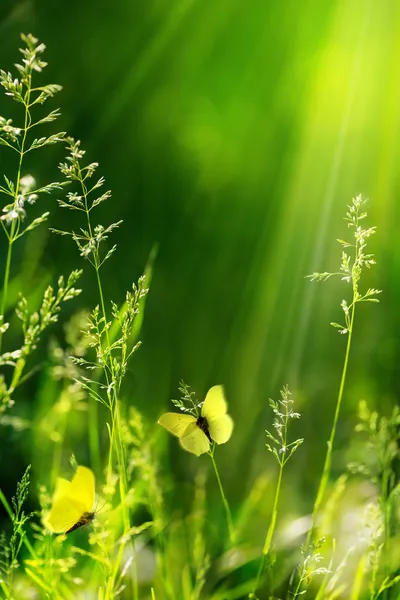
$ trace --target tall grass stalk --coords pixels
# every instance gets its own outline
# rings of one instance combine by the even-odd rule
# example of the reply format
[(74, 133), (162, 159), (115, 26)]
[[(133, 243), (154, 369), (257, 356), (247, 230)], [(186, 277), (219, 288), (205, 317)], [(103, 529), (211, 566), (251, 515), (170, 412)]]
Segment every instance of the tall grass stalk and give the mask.
[(330, 477), (332, 458), (332, 454), (341, 407), (345, 385), (348, 367), (351, 346), (355, 312), (355, 305), (357, 296), (357, 292), (353, 289), (353, 296), (350, 308), (351, 314), (344, 362), (342, 372), (340, 384), (330, 436), (327, 445), (327, 449), (322, 474), (320, 480), (316, 498), (313, 509), (311, 524), (306, 545), (310, 544), (312, 532), (315, 530), (316, 521), (322, 501), (324, 499), (326, 490)]
[[(22, 129), (22, 138), (19, 147), (14, 148), (19, 155), (17, 171), (13, 197), (13, 206), (12, 210), (16, 211), (18, 204), (18, 200), (20, 193), (20, 185), (23, 161), (25, 155), (27, 135), (29, 129), (32, 122), (30, 111), (30, 101), (32, 86), (32, 73), (34, 65), (33, 63), (27, 68), (25, 76), (26, 91), (23, 99), (24, 113), (24, 125)], [(17, 239), (20, 227), (20, 219), (12, 219), (11, 224), (10, 231), (8, 231), (2, 219), (1, 223), (4, 231), (7, 237), (8, 241), (7, 255), (3, 283), (3, 290), (0, 308), (0, 315), (4, 316), (7, 304), (8, 296), (8, 291), (13, 244)], [(0, 328), (0, 350), (1, 352), (3, 333)]]
[(259, 587), (262, 575), (264, 572), (274, 533), (278, 514), (278, 504), (280, 495), (283, 472), (283, 464), (280, 464), (278, 477), (270, 522), (264, 544), (261, 560), (260, 560), (256, 578), (252, 594), (251, 593), (250, 598), (255, 597), (256, 592)]
[(365, 572), (367, 561), (367, 556), (363, 555), (360, 559), (357, 566), (355, 576), (351, 593), (350, 600), (358, 600), (361, 596), (362, 592), (362, 588)]
[[(47, 64), (40, 58), (45, 49), (45, 44), (39, 44), (38, 40), (31, 35), (22, 34), (21, 37), (26, 46), (20, 50), (23, 57), (21, 64), (16, 64), (19, 78), (14, 77), (10, 72), (0, 71), (0, 83), (5, 90), (6, 95), (23, 106), (23, 125), (19, 127), (12, 125), (12, 120), (0, 116), (0, 145), (8, 147), (17, 154), (16, 176), (14, 182), (4, 175), (6, 186), (0, 185), (0, 193), (12, 199), (11, 203), (4, 207), (0, 222), (8, 242), (1, 301), (0, 306), (0, 316), (4, 317), (7, 306), (12, 257), (14, 243), (26, 233), (42, 223), (47, 219), (49, 213), (45, 213), (24, 228), (22, 227), (26, 214), (26, 206), (35, 202), (39, 194), (43, 192), (48, 193), (56, 189), (60, 189), (60, 184), (56, 182), (33, 191), (35, 182), (32, 177), (22, 178), (23, 165), (26, 154), (43, 146), (55, 144), (63, 139), (65, 132), (61, 132), (45, 138), (29, 140), (28, 135), (33, 128), (56, 120), (60, 114), (57, 110), (51, 112), (45, 117), (34, 122), (32, 118), (32, 109), (41, 104), (61, 90), (61, 86), (52, 84), (45, 86), (36, 87), (32, 86), (33, 73), (42, 71)], [(0, 327), (0, 351), (1, 351), (4, 329)]]
[(261, 557), (255, 582), (252, 592), (249, 597), (254, 599), (256, 591), (259, 587), (262, 575), (265, 568), (268, 555), (270, 552), (278, 515), (278, 506), (280, 497), (283, 474), (283, 470), (286, 464), (298, 447), (305, 441), (301, 437), (293, 442), (288, 442), (288, 432), (290, 419), (300, 419), (300, 413), (294, 411), (293, 408), (294, 401), (287, 385), (285, 385), (280, 393), (280, 398), (277, 402), (269, 398), (269, 404), (273, 412), (274, 417), (273, 426), (275, 431), (273, 435), (269, 430), (265, 430), (269, 441), (266, 445), (268, 451), (272, 453), (278, 462), (279, 470), (270, 522), (265, 539)]
[[(6, 196), (8, 204), (3, 206), (0, 218), (0, 223), (7, 240), (7, 248), (0, 305), (0, 353), (2, 347), (3, 337), (9, 325), (4, 318), (9, 302), (9, 288), (14, 244), (27, 233), (35, 229), (46, 221), (49, 215), (48, 211), (27, 223), (27, 210), (44, 193), (49, 193), (62, 188), (63, 184), (54, 182), (38, 187), (34, 178), (28, 174), (23, 174), (26, 154), (45, 146), (56, 144), (64, 139), (65, 132), (60, 132), (47, 137), (35, 138), (30, 131), (56, 121), (61, 114), (56, 108), (44, 117), (34, 121), (32, 115), (38, 106), (43, 104), (61, 90), (61, 86), (51, 84), (38, 87), (33, 86), (33, 74), (44, 70), (47, 64), (41, 59), (46, 46), (31, 35), (21, 34), (25, 47), (19, 49), (23, 60), (15, 65), (18, 72), (18, 77), (0, 69), (0, 84), (5, 89), (5, 94), (23, 107), (23, 125), (15, 126), (11, 120), (0, 116), (0, 145), (10, 149), (17, 155), (16, 172), (14, 180), (4, 175), (4, 185), (0, 183), (0, 196)], [(0, 355), (0, 364), (13, 368), (8, 386), (3, 376), (0, 377), (0, 412), (4, 413), (14, 402), (12, 395), (22, 379), (26, 364), (27, 357), (36, 349), (41, 334), (48, 325), (56, 321), (61, 303), (80, 293), (72, 287), (79, 276), (78, 272), (74, 272), (65, 287), (63, 278), (59, 279), (57, 296), (53, 296), (53, 289), (50, 285), (44, 293), (42, 304), (38, 312), (29, 313), (27, 300), (21, 293), (16, 313), (22, 323), (23, 343), (21, 348)]]
[[(140, 300), (148, 293), (144, 286), (144, 277), (140, 278), (138, 285), (132, 285), (132, 291), (127, 292), (124, 306), (120, 309), (115, 303), (111, 303), (112, 321), (107, 313), (100, 270), (104, 264), (114, 253), (116, 245), (104, 253), (102, 249), (110, 233), (121, 225), (121, 220), (106, 227), (99, 224), (94, 225), (91, 217), (92, 210), (112, 196), (110, 191), (103, 192), (100, 196), (93, 193), (104, 185), (103, 176), (93, 183), (92, 178), (99, 164), (91, 163), (83, 166), (81, 162), (86, 152), (81, 149), (79, 141), (68, 138), (68, 155), (65, 163), (60, 164), (60, 170), (68, 181), (77, 183), (79, 187), (78, 191), (68, 193), (66, 200), (58, 200), (61, 207), (84, 213), (85, 227), (80, 227), (80, 233), (53, 230), (57, 233), (72, 236), (81, 254), (94, 268), (98, 292), (99, 304), (92, 312), (89, 321), (89, 344), (96, 352), (95, 362), (80, 358), (73, 359), (76, 364), (89, 370), (102, 373), (105, 383), (100, 383), (99, 378), (81, 377), (80, 383), (89, 393), (92, 399), (106, 406), (110, 413), (109, 437), (110, 441), (107, 474), (107, 486), (112, 487), (112, 475), (114, 458), (117, 466), (120, 508), (122, 513), (123, 533), (118, 545), (116, 555), (107, 585), (107, 592), (111, 597), (116, 584), (125, 547), (130, 545), (132, 558), (131, 569), (134, 600), (138, 598), (138, 589), (136, 559), (136, 550), (130, 534), (130, 506), (128, 500), (128, 483), (121, 411), (120, 390), (127, 367), (128, 361), (140, 344), (131, 342), (134, 321), (140, 309)], [(111, 329), (115, 330), (116, 339), (109, 334)]]
[(212, 462), (218, 485), (222, 500), (225, 512), (230, 543), (232, 547), (235, 543), (235, 535), (232, 517), (230, 507), (224, 491), (223, 487), (217, 466), (214, 456), (215, 448), (215, 443), (209, 453)]
[(359, 195), (354, 198), (348, 208), (345, 219), (352, 230), (354, 239), (352, 243), (339, 239), (338, 241), (343, 249), (350, 248), (353, 255), (349, 255), (343, 250), (340, 271), (335, 273), (326, 272), (313, 274), (308, 276), (311, 280), (324, 281), (335, 275), (339, 275), (342, 280), (352, 285), (352, 298), (349, 305), (346, 300), (342, 300), (341, 307), (344, 314), (344, 325), (333, 322), (331, 324), (340, 334), (347, 335), (347, 341), (344, 361), (336, 405), (323, 468), (313, 509), (311, 524), (307, 538), (306, 546), (310, 545), (318, 514), (325, 495), (326, 489), (330, 478), (332, 459), (332, 455), (344, 392), (351, 348), (356, 306), (360, 302), (378, 302), (376, 295), (382, 291), (369, 287), (366, 292), (362, 294), (359, 289), (359, 283), (364, 268), (369, 268), (376, 263), (372, 254), (365, 254), (368, 238), (375, 233), (375, 227), (363, 228), (361, 222), (367, 217), (367, 213), (361, 209), (366, 201)]
[[(7, 513), (11, 520), (12, 520), (13, 514), (11, 507), (0, 487), (0, 501), (2, 504)], [(23, 541), (24, 546), (26, 547), (31, 557), (35, 559), (37, 556), (35, 551), (34, 548), (29, 540), (26, 536), (24, 536)]]

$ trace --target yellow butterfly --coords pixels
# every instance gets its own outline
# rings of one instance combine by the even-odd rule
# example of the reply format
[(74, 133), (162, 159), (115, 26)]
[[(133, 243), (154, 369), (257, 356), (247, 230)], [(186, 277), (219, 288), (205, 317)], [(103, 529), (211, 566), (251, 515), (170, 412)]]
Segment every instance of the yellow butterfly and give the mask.
[(227, 413), (227, 405), (224, 394), (223, 386), (219, 385), (211, 387), (208, 392), (201, 409), (201, 415), (197, 417), (187, 414), (181, 414), (169, 412), (161, 416), (158, 423), (168, 431), (179, 438), (179, 442), (184, 449), (199, 456), (204, 453), (210, 451), (210, 443), (216, 442), (218, 445), (227, 442), (231, 436), (233, 429), (233, 420)]
[(62, 533), (67, 534), (79, 528), (92, 522), (95, 515), (93, 508), (95, 499), (95, 478), (93, 473), (89, 468), (82, 466), (78, 466), (72, 481), (61, 478), (57, 479), (56, 487), (53, 499), (52, 507), (46, 520), (46, 524), (55, 533)]

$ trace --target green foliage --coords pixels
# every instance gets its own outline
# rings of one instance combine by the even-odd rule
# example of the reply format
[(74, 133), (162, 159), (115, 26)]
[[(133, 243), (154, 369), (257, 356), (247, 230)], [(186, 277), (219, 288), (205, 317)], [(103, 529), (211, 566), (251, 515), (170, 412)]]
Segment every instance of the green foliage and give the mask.
[[(26, 523), (33, 517), (35, 513), (24, 513), (23, 506), (29, 493), (30, 481), (30, 466), (28, 466), (20, 481), (18, 482), (15, 496), (12, 499), (12, 507), (10, 510), (10, 516), (12, 527), (12, 533), (8, 540), (4, 531), (0, 535), (0, 584), (7, 598), (13, 598), (12, 592), (14, 575), (20, 566), (18, 559), (26, 533)], [(4, 499), (0, 490), (0, 500), (4, 503)]]
[(351, 473), (363, 477), (375, 485), (377, 492), (378, 502), (368, 504), (365, 520), (365, 539), (368, 564), (371, 573), (369, 587), (371, 600), (378, 597), (384, 590), (388, 589), (398, 581), (396, 573), (388, 574), (390, 558), (387, 549), (400, 525), (398, 512), (396, 508), (398, 502), (400, 487), (396, 477), (397, 462), (400, 456), (399, 444), (400, 436), (400, 414), (399, 407), (395, 406), (390, 417), (380, 416), (377, 411), (370, 411), (365, 401), (359, 401), (359, 421), (354, 429), (363, 437), (362, 444), (362, 457), (359, 461), (350, 463), (348, 467)]
[(297, 585), (294, 591), (290, 594), (293, 598), (304, 597), (307, 593), (307, 589), (311, 584), (315, 576), (328, 575), (331, 571), (327, 568), (320, 565), (324, 558), (322, 554), (319, 551), (325, 542), (325, 538), (321, 538), (317, 543), (312, 545), (310, 553), (310, 548), (302, 547), (303, 561), (299, 569), (298, 576)]
[[(81, 227), (78, 233), (52, 229), (56, 233), (70, 236), (76, 244), (82, 257), (87, 260), (95, 270), (98, 289), (99, 303), (90, 313), (87, 326), (87, 347), (94, 352), (94, 357), (72, 357), (72, 362), (79, 368), (95, 373), (95, 378), (81, 374), (75, 379), (88, 394), (91, 400), (97, 401), (108, 409), (111, 423), (107, 423), (109, 438), (109, 451), (106, 481), (107, 501), (111, 505), (115, 503), (116, 481), (118, 481), (119, 501), (118, 509), (122, 514), (122, 524), (109, 525), (107, 544), (96, 538), (106, 567), (104, 575), (105, 588), (112, 597), (120, 592), (123, 577), (119, 572), (125, 548), (130, 547), (135, 556), (133, 537), (143, 532), (130, 524), (130, 518), (132, 501), (129, 495), (129, 489), (132, 484), (126, 465), (128, 449), (124, 443), (124, 418), (121, 413), (121, 388), (127, 369), (129, 360), (140, 345), (133, 335), (136, 318), (139, 314), (141, 304), (148, 292), (143, 275), (126, 295), (124, 304), (119, 306), (111, 300), (111, 319), (108, 318), (100, 272), (101, 268), (116, 250), (116, 245), (107, 251), (102, 251), (109, 234), (119, 227), (122, 220), (107, 226), (93, 224), (92, 210), (111, 197), (110, 190), (94, 198), (93, 193), (105, 184), (102, 176), (90, 187), (89, 182), (98, 168), (98, 163), (92, 163), (82, 166), (81, 162), (85, 154), (79, 142), (67, 137), (69, 155), (59, 168), (68, 182), (78, 184), (78, 192), (69, 192), (65, 201), (58, 201), (61, 207), (84, 213), (85, 217), (85, 227)], [(133, 597), (137, 598), (137, 583), (136, 562), (134, 555), (122, 569), (122, 574), (133, 569)], [(113, 561), (109, 559), (117, 543), (119, 549)], [(97, 424), (92, 422), (92, 427), (97, 431)]]
[[(83, 387), (88, 390), (92, 398), (105, 405), (111, 410), (115, 396), (114, 389), (119, 393), (127, 368), (129, 360), (133, 354), (141, 345), (140, 341), (132, 343), (132, 334), (135, 320), (139, 313), (140, 303), (149, 290), (145, 288), (145, 277), (140, 277), (137, 285), (132, 284), (132, 291), (127, 291), (124, 305), (120, 307), (113, 301), (111, 312), (114, 320), (105, 322), (105, 316), (101, 314), (100, 307), (96, 306), (88, 318), (87, 331), (87, 347), (95, 349), (96, 361), (91, 361), (81, 357), (71, 357), (73, 364), (91, 371), (104, 368), (104, 365), (108, 365), (113, 375), (108, 377), (107, 386), (101, 385), (96, 380), (82, 376), (80, 381)], [(108, 333), (112, 327), (116, 339), (110, 340)], [(100, 394), (96, 389), (100, 388)]]
[[(10, 72), (0, 71), (0, 83), (5, 90), (6, 95), (23, 105), (23, 124), (14, 127), (11, 120), (0, 116), (0, 144), (14, 150), (17, 155), (16, 171), (14, 179), (4, 174), (5, 187), (0, 185), (0, 194), (8, 196), (8, 203), (3, 207), (0, 222), (8, 242), (8, 246), (0, 308), (0, 352), (4, 334), (9, 326), (5, 319), (5, 312), (8, 300), (8, 292), (13, 246), (21, 237), (45, 223), (50, 213), (45, 212), (39, 217), (35, 218), (24, 227), (23, 224), (27, 216), (27, 208), (36, 202), (42, 193), (50, 193), (63, 187), (63, 183), (53, 182), (37, 188), (35, 178), (28, 174), (23, 174), (26, 154), (42, 146), (56, 144), (64, 139), (64, 132), (40, 138), (31, 139), (31, 130), (35, 127), (55, 121), (60, 115), (59, 110), (53, 110), (47, 117), (34, 121), (33, 116), (35, 105), (42, 104), (61, 90), (60, 86), (54, 84), (37, 87), (33, 85), (34, 73), (39, 73), (47, 66), (41, 57), (45, 49), (44, 44), (39, 44), (38, 40), (29, 34), (20, 36), (26, 46), (20, 49), (23, 58), (21, 63), (15, 65), (19, 73), (19, 77), (14, 77)], [(20, 382), (26, 366), (26, 359), (37, 346), (42, 332), (52, 323), (56, 322), (61, 304), (80, 293), (73, 286), (79, 276), (80, 272), (73, 272), (65, 285), (63, 278), (59, 278), (57, 295), (53, 296), (53, 290), (51, 286), (45, 291), (39, 312), (28, 313), (27, 301), (22, 294), (17, 309), (17, 316), (22, 322), (23, 342), (20, 348), (5, 352), (0, 357), (0, 364), (11, 367), (12, 373), (8, 384), (4, 375), (0, 375), (0, 414), (13, 404), (12, 394)]]
[[(35, 189), (35, 179), (29, 175), (22, 176), (25, 155), (31, 151), (47, 145), (52, 145), (64, 140), (65, 132), (61, 132), (45, 137), (30, 139), (30, 132), (34, 127), (53, 122), (61, 115), (57, 109), (52, 111), (45, 117), (34, 121), (32, 114), (35, 105), (42, 104), (61, 90), (61, 86), (52, 84), (38, 87), (33, 87), (33, 77), (35, 72), (40, 72), (48, 65), (40, 58), (45, 49), (45, 44), (39, 44), (37, 39), (30, 34), (20, 36), (27, 47), (19, 49), (23, 57), (22, 63), (15, 65), (19, 73), (19, 77), (14, 77), (11, 73), (0, 70), (0, 84), (5, 90), (5, 94), (24, 106), (24, 123), (18, 126), (12, 125), (12, 120), (0, 116), (0, 144), (10, 148), (18, 155), (17, 173), (14, 181), (4, 174), (6, 187), (0, 185), (0, 193), (12, 198), (12, 201), (3, 207), (3, 214), (0, 218), (3, 230), (7, 237), (10, 246), (20, 237), (45, 222), (49, 213), (44, 213), (21, 230), (21, 226), (26, 216), (27, 205), (32, 204), (36, 201), (41, 193), (48, 193), (62, 188), (62, 184), (57, 181)], [(3, 297), (1, 313), (4, 313), (5, 299)]]
[[(377, 302), (378, 289), (359, 290), (364, 271), (376, 263), (366, 247), (376, 227), (364, 228), (364, 200), (358, 195), (347, 209), (346, 221), (353, 234), (353, 241), (338, 240), (343, 249), (339, 271), (311, 274), (310, 279), (323, 282), (337, 274), (352, 290), (352, 297), (341, 301), (344, 324), (332, 323), (348, 340), (334, 417), (307, 538), (302, 545), (300, 538), (305, 528), (287, 545), (276, 525), (294, 520), (294, 501), (284, 498), (283, 470), (304, 439), (289, 440), (291, 420), (299, 418), (288, 386), (284, 386), (277, 401), (268, 400), (273, 415), (268, 426), (266, 447), (279, 464), (277, 481), (265, 477), (243, 492), (245, 507), (231, 512), (225, 481), (227, 469), (236, 474), (236, 487), (241, 487), (234, 460), (240, 453), (234, 438), (221, 476), (215, 459), (216, 443), (208, 451), (222, 503), (213, 502), (206, 462), (197, 462), (195, 475), (189, 458), (179, 482), (166, 470), (165, 449), (158, 443), (156, 425), (148, 422), (124, 390), (131, 361), (141, 344), (139, 336), (149, 279), (142, 275), (119, 302), (106, 298), (103, 287), (103, 266), (118, 248), (109, 242), (123, 221), (104, 224), (96, 222), (97, 208), (112, 197), (95, 162), (85, 162), (81, 143), (61, 132), (39, 137), (30, 130), (51, 124), (61, 116), (57, 108), (35, 121), (31, 113), (61, 90), (59, 85), (34, 86), (32, 79), (47, 66), (42, 57), (45, 46), (27, 34), (16, 76), (0, 70), (0, 82), (6, 92), (23, 110), (23, 124), (0, 116), (0, 145), (17, 159), (14, 176), (5, 175), (0, 194), (7, 196), (0, 221), (7, 242), (0, 316), (0, 344), (14, 329), (22, 340), (16, 348), (2, 352), (0, 362), (7, 375), (0, 375), (0, 426), (11, 424), (4, 412), (13, 406), (21, 385), (36, 369), (43, 371), (33, 422), (20, 418), (20, 428), (30, 429), (37, 448), (35, 460), (44, 464), (37, 500), (43, 519), (30, 522), (34, 514), (23, 512), (29, 489), (29, 466), (19, 484), (10, 506), (0, 489), (0, 500), (10, 517), (11, 533), (0, 532), (0, 586), (6, 600), (32, 596), (60, 599), (82, 598), (95, 593), (98, 600), (126, 599), (178, 600), (230, 600), (245, 598), (291, 598), (391, 600), (397, 597), (400, 579), (396, 559), (399, 546), (398, 508), (399, 408), (384, 418), (361, 402), (357, 427), (363, 452), (330, 493), (332, 456), (348, 368), (356, 305), (361, 302)], [(29, 221), (29, 207), (43, 195), (57, 192), (71, 186), (57, 205), (81, 219), (73, 229), (51, 229), (74, 240), (81, 258), (93, 267), (98, 294), (92, 305), (75, 314), (65, 328), (65, 343), (51, 340), (46, 368), (28, 363), (43, 338), (43, 333), (61, 318), (64, 303), (77, 297), (81, 290), (75, 286), (83, 271), (74, 269), (66, 280), (60, 275), (56, 285), (47, 285), (36, 308), (22, 289), (15, 311), (17, 319), (4, 318), (10, 302), (8, 292), (15, 242), (47, 221), (49, 212)], [(98, 505), (92, 529), (57, 538), (43, 527), (57, 476), (65, 475), (67, 459), (74, 468), (88, 446), (89, 461), (96, 472)], [(66, 141), (68, 155), (59, 167), (65, 180), (39, 185), (24, 169), (27, 152)], [(327, 532), (328, 524), (339, 523), (349, 480), (357, 481), (361, 476), (374, 492), (363, 503), (362, 525), (355, 540), (344, 539), (339, 525)], [(177, 409), (198, 419), (203, 404), (187, 384), (179, 382), (180, 400), (171, 400)], [(252, 409), (245, 394), (236, 419), (240, 430), (243, 410)], [(254, 541), (254, 525), (266, 535), (261, 549)], [(216, 515), (224, 507), (226, 526), (218, 528)], [(267, 496), (272, 499), (272, 510), (263, 512)], [(188, 484), (194, 487), (193, 499), (186, 500)], [(245, 456), (252, 477), (252, 456)], [(158, 378), (157, 364), (150, 371)]]
[(363, 436), (363, 446), (366, 450), (363, 453), (363, 461), (349, 464), (349, 468), (352, 473), (362, 474), (377, 485), (381, 485), (383, 477), (386, 477), (387, 493), (394, 493), (396, 486), (396, 461), (400, 455), (399, 443), (400, 437), (400, 411), (398, 406), (394, 407), (392, 413), (389, 417), (380, 416), (377, 411), (370, 411), (365, 401), (360, 401), (358, 414), (359, 421), (354, 430)]
[[(16, 315), (21, 322), (23, 338), (22, 345), (17, 349), (3, 353), (0, 357), (0, 365), (6, 365), (12, 368), (12, 373), (9, 386), (3, 377), (0, 389), (0, 414), (4, 413), (6, 409), (14, 404), (12, 397), (24, 374), (28, 357), (37, 347), (42, 334), (50, 324), (57, 323), (62, 304), (78, 296), (82, 290), (73, 287), (83, 272), (75, 270), (69, 276), (65, 283), (64, 276), (60, 276), (57, 283), (58, 287), (55, 294), (52, 286), (48, 286), (44, 293), (39, 311), (29, 312), (27, 299), (21, 294), (16, 310)], [(7, 331), (8, 323), (3, 325)]]

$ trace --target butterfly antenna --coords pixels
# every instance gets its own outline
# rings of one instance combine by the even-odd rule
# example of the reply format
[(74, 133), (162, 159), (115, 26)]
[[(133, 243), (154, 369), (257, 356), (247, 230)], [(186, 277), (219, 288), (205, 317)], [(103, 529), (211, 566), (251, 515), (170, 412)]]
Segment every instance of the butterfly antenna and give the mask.
[(97, 504), (99, 503), (96, 503), (96, 506), (94, 512), (97, 513), (99, 512), (106, 506), (107, 502), (106, 500), (100, 508), (97, 508)]

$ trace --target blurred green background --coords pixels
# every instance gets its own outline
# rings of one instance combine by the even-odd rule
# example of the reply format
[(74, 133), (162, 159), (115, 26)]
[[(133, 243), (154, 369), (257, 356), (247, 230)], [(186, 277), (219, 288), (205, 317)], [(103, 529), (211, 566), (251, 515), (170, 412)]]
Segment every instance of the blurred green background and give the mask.
[[(384, 290), (380, 305), (362, 305), (357, 314), (348, 381), (333, 466), (335, 476), (344, 470), (349, 456), (345, 451), (352, 437), (358, 401), (362, 398), (387, 413), (398, 396), (400, 301), (399, 194), (400, 4), (394, 0), (286, 0), (197, 0), (95, 1), (2, 0), (0, 6), (1, 68), (8, 70), (18, 58), (19, 32), (31, 32), (47, 45), (45, 82), (59, 83), (65, 88), (50, 107), (60, 106), (63, 115), (57, 127), (82, 140), (90, 161), (97, 160), (113, 196), (96, 214), (101, 223), (125, 220), (115, 237), (119, 249), (103, 271), (107, 297), (120, 303), (131, 284), (142, 272), (155, 244), (157, 251), (141, 335), (143, 346), (133, 359), (124, 392), (125, 402), (137, 405), (150, 422), (155, 421), (176, 394), (181, 377), (202, 396), (211, 385), (223, 382), (236, 428), (231, 442), (218, 450), (220, 468), (234, 512), (260, 473), (273, 478), (276, 464), (264, 448), (265, 432), (273, 422), (267, 397), (276, 398), (282, 385), (288, 382), (303, 418), (293, 428), (306, 441), (288, 466), (283, 501), (289, 514), (298, 516), (311, 510), (330, 429), (346, 342), (328, 323), (341, 319), (340, 301), (351, 291), (338, 278), (320, 286), (303, 278), (314, 270), (337, 270), (342, 250), (335, 240), (348, 234), (342, 217), (352, 196), (363, 192), (368, 198), (369, 223), (379, 229), (370, 244), (378, 263), (364, 283)], [(33, 304), (46, 284), (82, 265), (76, 249), (67, 238), (57, 238), (43, 227), (15, 249), (10, 304), (14, 304), (22, 282)], [(40, 478), (45, 459), (35, 433), (2, 427), (0, 450), (1, 487), (10, 496), (26, 464), (33, 461), (33, 477)], [(45, 368), (22, 388), (13, 414), (33, 421), (44, 408), (37, 399), (45, 395), (51, 405), (51, 384)], [(173, 467), (175, 480), (190, 483), (200, 461), (181, 452), (176, 441), (160, 431), (165, 447), (165, 464)], [(46, 365), (47, 347), (53, 335), (63, 343), (63, 325), (79, 305), (89, 307), (98, 302), (94, 275), (87, 267), (82, 280), (83, 296), (68, 306), (60, 324), (47, 337), (40, 355)], [(63, 158), (63, 148), (49, 148), (34, 155), (28, 168), (41, 184), (59, 177), (56, 164)], [(38, 211), (51, 210), (51, 227), (77, 228), (76, 213), (59, 209), (54, 198), (42, 198)], [(84, 430), (77, 433), (72, 449), (81, 463), (87, 460), (87, 437)], [(0, 114), (14, 116), (16, 107), (1, 95)], [(7, 149), (0, 150), (0, 172), (11, 169)], [(271, 500), (267, 486), (264, 511), (267, 515)], [(0, 255), (4, 264), (5, 240), (3, 235)]]

